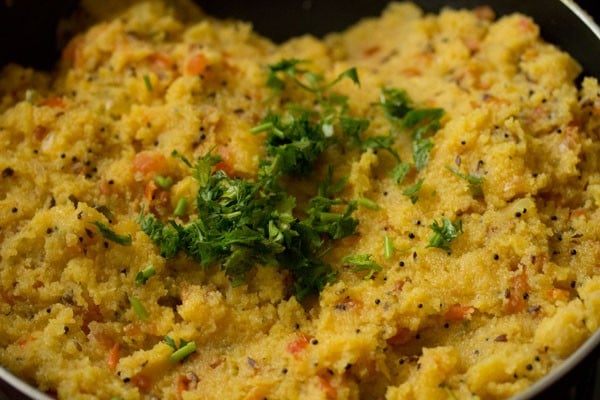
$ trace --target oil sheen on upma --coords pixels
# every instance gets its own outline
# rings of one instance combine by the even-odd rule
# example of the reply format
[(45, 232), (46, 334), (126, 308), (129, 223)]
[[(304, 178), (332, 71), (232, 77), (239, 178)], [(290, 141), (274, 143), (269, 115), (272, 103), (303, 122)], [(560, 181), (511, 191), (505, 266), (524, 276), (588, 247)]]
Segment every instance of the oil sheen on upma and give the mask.
[(54, 71), (46, 73), (14, 65), (5, 66), (0, 76), (0, 364), (45, 393), (63, 399), (503, 399), (520, 392), (556, 367), (598, 329), (600, 320), (600, 88), (595, 77), (575, 82), (582, 69), (568, 54), (542, 40), (536, 23), (520, 13), (497, 18), (489, 7), (426, 14), (410, 3), (391, 3), (380, 17), (365, 19), (347, 30), (321, 39), (306, 35), (278, 45), (254, 33), (247, 22), (216, 20), (185, 4), (138, 3), (116, 14), (90, 1), (91, 15), (102, 20), (71, 39)]

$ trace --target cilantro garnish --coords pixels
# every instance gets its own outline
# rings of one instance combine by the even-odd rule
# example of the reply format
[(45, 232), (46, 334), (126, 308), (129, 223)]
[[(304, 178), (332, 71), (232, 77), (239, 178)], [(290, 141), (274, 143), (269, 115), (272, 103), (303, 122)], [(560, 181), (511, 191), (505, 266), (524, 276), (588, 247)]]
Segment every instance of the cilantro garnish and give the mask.
[(267, 78), (266, 85), (273, 90), (280, 91), (285, 88), (285, 78), (289, 79), (299, 86), (308, 91), (320, 96), (328, 89), (336, 84), (344, 78), (348, 78), (360, 87), (360, 82), (356, 68), (351, 68), (343, 72), (334, 80), (326, 84), (322, 84), (323, 78), (322, 76), (311, 71), (300, 67), (301, 64), (307, 64), (309, 61), (294, 59), (283, 59), (277, 63), (269, 65), (269, 73)]
[[(141, 228), (158, 246), (163, 257), (171, 258), (181, 253), (199, 262), (204, 269), (220, 265), (235, 286), (244, 283), (249, 271), (257, 265), (276, 266), (290, 274), (291, 292), (300, 300), (310, 294), (317, 293), (336, 278), (336, 271), (321, 259), (332, 241), (354, 234), (358, 221), (351, 216), (359, 205), (375, 209), (379, 206), (366, 198), (348, 202), (338, 197), (346, 179), (334, 182), (332, 167), (304, 210), (297, 210), (295, 197), (290, 194), (284, 184), (286, 176), (311, 173), (314, 164), (328, 147), (336, 142), (363, 150), (383, 149), (389, 152), (398, 162), (392, 173), (395, 182), (402, 183), (413, 165), (402, 162), (393, 147), (395, 140), (393, 130), (389, 135), (371, 136), (365, 133), (369, 127), (369, 120), (351, 115), (347, 97), (334, 92), (332, 88), (345, 78), (360, 86), (356, 68), (349, 68), (328, 83), (322, 75), (305, 68), (307, 61), (288, 59), (268, 66), (267, 86), (276, 94), (293, 85), (314, 95), (314, 106), (308, 108), (287, 104), (282, 112), (270, 111), (258, 125), (251, 129), (252, 134), (264, 133), (266, 156), (260, 163), (257, 178), (253, 180), (231, 177), (214, 167), (221, 159), (210, 152), (192, 162), (174, 150), (173, 155), (187, 165), (200, 186), (194, 202), (190, 202), (189, 219), (185, 224), (170, 218), (165, 223), (143, 210), (137, 218)], [(439, 109), (415, 109), (405, 92), (394, 89), (382, 89), (382, 104), (388, 118), (400, 122), (402, 128), (413, 130), (413, 139), (419, 148), (414, 150), (417, 170), (425, 166), (432, 143), (429, 138), (439, 126), (439, 120), (443, 112)], [(345, 260), (363, 271), (369, 271), (368, 278), (382, 268), (366, 256)], [(186, 206), (182, 202), (174, 216), (184, 215)], [(416, 197), (420, 183), (412, 195)]]
[(428, 164), (429, 160), (429, 153), (433, 147), (433, 143), (430, 139), (426, 138), (427, 139), (418, 139), (413, 141), (413, 159), (415, 164), (415, 168), (419, 171), (423, 169)]
[(132, 243), (132, 239), (131, 235), (121, 235), (116, 233), (107, 226), (102, 223), (98, 221), (93, 221), (92, 223), (97, 226), (98, 229), (103, 236), (105, 238), (118, 244), (125, 246), (130, 246)]
[(334, 183), (330, 175), (320, 187), (320, 193), (309, 201), (303, 221), (294, 212), (297, 200), (278, 184), (284, 167), (277, 156), (263, 161), (257, 181), (229, 177), (222, 171), (211, 168), (220, 160), (209, 153), (197, 160), (192, 173), (200, 185), (195, 204), (197, 217), (185, 225), (172, 220), (165, 224), (151, 214), (144, 215), (143, 210), (138, 219), (142, 229), (158, 245), (163, 256), (169, 258), (180, 252), (197, 261), (205, 268), (218, 264), (231, 278), (234, 286), (244, 283), (247, 273), (256, 265), (273, 265), (289, 271), (293, 279), (293, 293), (300, 299), (311, 293), (316, 293), (335, 278), (335, 271), (318, 257), (321, 248), (330, 240), (335, 240), (353, 234), (358, 221), (350, 216), (357, 206), (353, 203), (344, 206), (342, 200), (325, 197), (342, 189), (339, 183)]
[[(413, 159), (415, 166), (418, 171), (422, 170), (429, 162), (429, 153), (433, 147), (433, 143), (430, 138), (440, 128), (440, 121), (445, 112), (440, 108), (416, 108), (405, 91), (394, 88), (382, 88), (380, 99), (380, 103), (384, 110), (386, 117), (394, 124), (402, 128), (407, 129), (412, 131), (413, 148)], [(392, 173), (394, 180), (401, 183), (403, 179), (408, 171), (406, 166), (402, 166), (399, 170)]]
[(451, 242), (463, 233), (462, 226), (462, 220), (458, 219), (456, 222), (452, 222), (442, 216), (441, 225), (435, 220), (430, 227), (433, 231), (433, 233), (429, 240), (429, 243), (427, 247), (434, 247), (449, 251), (450, 249)]
[(284, 174), (304, 173), (310, 170), (314, 162), (331, 143), (337, 129), (350, 130), (357, 136), (368, 127), (368, 121), (349, 117), (346, 113), (348, 106), (346, 97), (330, 91), (332, 87), (346, 77), (360, 87), (360, 82), (355, 68), (348, 69), (337, 76), (333, 81), (326, 83), (321, 75), (299, 66), (307, 61), (289, 59), (270, 65), (266, 85), (278, 93), (286, 87), (286, 83), (291, 83), (313, 94), (320, 109), (319, 112), (289, 105), (285, 114), (278, 114), (270, 111), (260, 124), (251, 129), (252, 133), (266, 132), (267, 136), (265, 141), (267, 154)]
[[(359, 86), (358, 74), (354, 68), (345, 71), (330, 82), (325, 82), (323, 76), (301, 67), (306, 62), (292, 59), (270, 65), (266, 85), (276, 92), (283, 91), (288, 83), (298, 86), (314, 95), (318, 111), (289, 106), (283, 114), (270, 112), (260, 124), (251, 129), (252, 133), (266, 133), (265, 145), (267, 157), (261, 161), (257, 180), (233, 178), (213, 167), (221, 159), (209, 152), (192, 163), (176, 151), (172, 154), (189, 166), (200, 187), (196, 196), (194, 215), (186, 225), (172, 220), (165, 223), (142, 211), (138, 219), (142, 229), (159, 247), (162, 257), (171, 258), (181, 252), (200, 263), (204, 269), (219, 264), (236, 286), (245, 282), (247, 273), (256, 265), (273, 265), (288, 271), (292, 278), (292, 292), (299, 300), (309, 294), (318, 292), (335, 278), (336, 272), (319, 257), (328, 242), (354, 234), (358, 221), (351, 216), (357, 206), (356, 202), (346, 203), (335, 196), (343, 187), (345, 180), (334, 183), (332, 179), (332, 169), (300, 217), (295, 209), (296, 201), (280, 183), (285, 176), (310, 172), (315, 161), (332, 142), (332, 137), (339, 128), (348, 109), (346, 97), (333, 93), (330, 89), (345, 77)], [(344, 119), (344, 127), (358, 132), (367, 128), (368, 121)]]
[(418, 200), (418, 194), (424, 181), (425, 180), (421, 179), (419, 181), (412, 186), (406, 189), (402, 192), (402, 194), (410, 198), (411, 201), (414, 205)]
[(343, 258), (343, 262), (354, 267), (355, 272), (361, 272), (366, 271), (367, 275), (363, 278), (366, 280), (370, 279), (375, 273), (381, 271), (382, 267), (377, 263), (371, 259), (371, 254), (360, 254), (356, 255), (350, 255)]
[(411, 163), (400, 162), (394, 168), (391, 172), (392, 179), (393, 179), (395, 183), (399, 184), (403, 183), (403, 182), (410, 171), (411, 167)]
[(474, 197), (479, 198), (483, 197), (482, 185), (484, 182), (484, 178), (473, 175), (469, 175), (463, 174), (454, 168), (447, 166), (445, 167), (455, 175), (465, 180), (468, 184), (470, 190), (473, 196)]

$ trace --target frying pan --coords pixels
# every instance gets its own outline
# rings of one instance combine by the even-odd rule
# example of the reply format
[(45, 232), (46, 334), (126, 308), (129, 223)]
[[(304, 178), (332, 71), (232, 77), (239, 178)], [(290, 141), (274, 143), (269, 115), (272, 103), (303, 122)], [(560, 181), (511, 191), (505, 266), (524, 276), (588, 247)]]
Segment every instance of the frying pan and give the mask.
[[(364, 0), (349, 2), (345, 0), (289, 0), (285, 1), (257, 0), (252, 1), (196, 0), (210, 14), (218, 17), (235, 18), (252, 22), (256, 31), (276, 41), (281, 41), (306, 32), (321, 36), (329, 32), (341, 30), (358, 21), (361, 17), (378, 15), (389, 0)], [(470, 8), (483, 4), (491, 5), (499, 16), (517, 11), (531, 16), (540, 25), (543, 38), (571, 54), (583, 66), (584, 74), (600, 77), (600, 29), (586, 12), (571, 0), (413, 0), (427, 12), (436, 12), (446, 6), (455, 8), (464, 7)], [(59, 55), (55, 32), (58, 20), (72, 13), (77, 6), (78, 0), (18, 0), (0, 2), (0, 67), (10, 61), (38, 68), (50, 69)], [(560, 399), (575, 400), (600, 399), (600, 329), (563, 363), (523, 392), (513, 397), (513, 400), (540, 399)], [(52, 399), (0, 367), (0, 399)], [(580, 0), (580, 4), (591, 10), (595, 0)]]

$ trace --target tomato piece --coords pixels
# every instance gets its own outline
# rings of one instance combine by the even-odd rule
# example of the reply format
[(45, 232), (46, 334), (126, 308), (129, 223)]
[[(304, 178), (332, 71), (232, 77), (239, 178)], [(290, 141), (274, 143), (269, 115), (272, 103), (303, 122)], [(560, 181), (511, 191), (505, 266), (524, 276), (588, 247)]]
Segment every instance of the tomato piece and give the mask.
[(306, 349), (309, 343), (309, 337), (303, 333), (300, 336), (288, 344), (286, 350), (291, 354), (297, 357), (299, 353), (305, 349)]
[(50, 97), (40, 101), (39, 105), (42, 106), (46, 106), (54, 108), (63, 108), (67, 105), (62, 97)]
[(402, 345), (408, 343), (411, 339), (412, 337), (411, 330), (405, 327), (399, 327), (397, 330), (395, 335), (391, 337), (386, 340), (389, 345), (394, 346)]
[(337, 397), (337, 391), (335, 387), (333, 386), (328, 378), (321, 375), (319, 375), (319, 384), (322, 391), (325, 395), (327, 399), (336, 399)]
[(135, 155), (133, 162), (133, 169), (135, 173), (139, 173), (145, 176), (159, 174), (167, 169), (168, 165), (167, 159), (160, 153), (149, 151), (143, 151)]
[(119, 343), (115, 343), (112, 347), (108, 354), (107, 359), (107, 363), (109, 368), (114, 371), (116, 369), (119, 359)]
[(205, 56), (201, 53), (197, 53), (189, 58), (187, 62), (185, 72), (189, 75), (199, 75), (203, 73), (206, 69), (207, 65), (207, 61)]
[(148, 393), (151, 386), (152, 386), (152, 382), (150, 378), (142, 373), (137, 374), (131, 378), (131, 383), (137, 387), (142, 393)]
[(168, 70), (172, 69), (174, 65), (174, 61), (170, 56), (166, 54), (161, 52), (157, 52), (150, 55), (148, 59), (156, 69), (163, 70)]
[(450, 321), (462, 321), (466, 319), (469, 319), (472, 314), (475, 310), (475, 308), (471, 306), (465, 306), (460, 304), (456, 304), (449, 307), (449, 308), (444, 315), (445, 320)]

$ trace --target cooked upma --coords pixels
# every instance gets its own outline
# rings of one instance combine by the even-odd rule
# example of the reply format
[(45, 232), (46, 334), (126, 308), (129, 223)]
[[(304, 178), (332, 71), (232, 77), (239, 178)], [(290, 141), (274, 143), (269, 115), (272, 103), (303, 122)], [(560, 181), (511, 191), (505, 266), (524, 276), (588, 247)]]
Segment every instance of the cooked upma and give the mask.
[(542, 40), (535, 22), (520, 13), (496, 18), (492, 9), (442, 10), (439, 15), (426, 14), (410, 3), (391, 3), (380, 17), (366, 19), (345, 31), (319, 39), (306, 35), (277, 45), (253, 32), (249, 23), (211, 18), (192, 6), (143, 1), (120, 11), (89, 1), (90, 16), (103, 19), (69, 41), (55, 70), (51, 74), (9, 64), (0, 74), (0, 364), (49, 395), (63, 399), (503, 399), (520, 392), (561, 363), (600, 326), (600, 86), (590, 76), (575, 84), (581, 68), (568, 54)]

